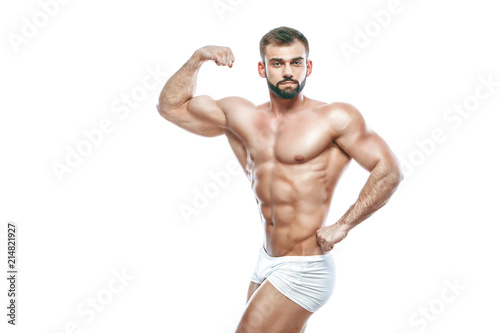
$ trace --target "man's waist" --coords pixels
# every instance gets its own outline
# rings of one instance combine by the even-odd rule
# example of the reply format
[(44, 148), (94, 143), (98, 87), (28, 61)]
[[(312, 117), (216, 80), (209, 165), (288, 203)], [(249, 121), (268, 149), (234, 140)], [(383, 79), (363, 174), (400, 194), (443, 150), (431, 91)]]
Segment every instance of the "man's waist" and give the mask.
[(291, 238), (289, 233), (266, 232), (266, 238), (264, 244), (264, 248), (267, 254), (272, 257), (291, 256), (304, 256), (321, 255), (325, 254), (316, 241), (316, 233), (307, 236), (297, 240), (292, 237)]

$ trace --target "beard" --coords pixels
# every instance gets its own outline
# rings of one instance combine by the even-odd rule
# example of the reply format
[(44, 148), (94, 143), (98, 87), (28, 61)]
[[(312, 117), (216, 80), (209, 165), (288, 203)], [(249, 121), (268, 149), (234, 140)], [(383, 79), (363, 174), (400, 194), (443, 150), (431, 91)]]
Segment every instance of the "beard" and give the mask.
[[(304, 80), (300, 85), (297, 80), (289, 79), (285, 79), (281, 81), (280, 81), (275, 85), (274, 85), (269, 81), (267, 77), (266, 76), (267, 83), (270, 90), (276, 95), (281, 98), (286, 99), (292, 99), (296, 97), (304, 88), (306, 83), (306, 78), (305, 76)], [(279, 85), (285, 82), (292, 82), (296, 83), (296, 87), (294, 89), (290, 88), (281, 89), (280, 90)]]

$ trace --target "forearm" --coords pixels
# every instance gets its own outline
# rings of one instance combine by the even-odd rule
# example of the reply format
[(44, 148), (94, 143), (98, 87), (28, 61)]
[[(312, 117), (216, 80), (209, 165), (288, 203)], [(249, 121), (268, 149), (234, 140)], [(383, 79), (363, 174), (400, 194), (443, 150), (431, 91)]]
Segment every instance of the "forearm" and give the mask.
[(159, 111), (165, 111), (175, 109), (179, 107), (189, 100), (193, 98), (196, 89), (197, 77), (198, 72), (203, 62), (200, 58), (198, 51), (196, 51), (188, 61), (167, 81), (160, 94), (158, 107)]
[(369, 217), (388, 202), (390, 198), (397, 188), (403, 177), (401, 170), (397, 162), (389, 165), (380, 161), (371, 172), (369, 177), (366, 183), (362, 189), (357, 200), (340, 219), (337, 223), (344, 226), (349, 230), (353, 228), (360, 223)]

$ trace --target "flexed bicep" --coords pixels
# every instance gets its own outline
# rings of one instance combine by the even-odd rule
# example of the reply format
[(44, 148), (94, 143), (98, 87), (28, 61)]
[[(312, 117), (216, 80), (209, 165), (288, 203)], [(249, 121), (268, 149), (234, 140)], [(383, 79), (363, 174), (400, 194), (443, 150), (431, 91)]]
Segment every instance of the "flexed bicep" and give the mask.
[(200, 135), (209, 137), (216, 136), (223, 134), (227, 124), (226, 116), (223, 108), (219, 103), (208, 96), (194, 96), (196, 87), (197, 75), (202, 64), (207, 61), (213, 61), (219, 65), (232, 67), (234, 60), (234, 56), (230, 48), (226, 47), (212, 46), (207, 46), (197, 50), (191, 57), (167, 82), (162, 90), (157, 107), (158, 112), (167, 120), (193, 133)]
[(224, 133), (224, 129), (227, 128), (227, 120), (224, 111), (218, 103), (209, 96), (201, 95), (191, 99), (180, 107), (168, 113), (162, 115), (166, 119), (180, 127), (185, 129), (191, 132), (202, 136), (211, 137), (220, 135)]

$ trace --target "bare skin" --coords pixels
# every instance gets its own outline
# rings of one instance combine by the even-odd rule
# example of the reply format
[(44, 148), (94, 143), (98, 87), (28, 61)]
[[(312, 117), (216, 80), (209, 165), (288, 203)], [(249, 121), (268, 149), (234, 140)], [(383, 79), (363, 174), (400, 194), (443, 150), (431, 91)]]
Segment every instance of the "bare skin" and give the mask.
[[(296, 255), (302, 256), (323, 254), (332, 250), (335, 244), (344, 239), (352, 228), (366, 219), (387, 202), (402, 179), (402, 171), (395, 156), (383, 139), (367, 127), (362, 116), (356, 108), (346, 103), (326, 103), (307, 98), (301, 91), (296, 97), (289, 99), (282, 98), (270, 91), (270, 101), (258, 106), (242, 98), (230, 97), (215, 101), (207, 96), (195, 96), (197, 72), (205, 61), (214, 61), (217, 65), (232, 67), (235, 60), (231, 50), (225, 47), (207, 46), (196, 51), (184, 66), (169, 79), (162, 91), (157, 109), (165, 119), (195, 134), (211, 137), (225, 134), (232, 149), (251, 182), (265, 231), (264, 250), (273, 257)], [(311, 313), (282, 295), (266, 280), (261, 286), (252, 282), (249, 287), (247, 307), (236, 332), (303, 332)], [(283, 91), (292, 91), (312, 73), (312, 62), (308, 60), (303, 44), (297, 41), (289, 46), (270, 44), (266, 49), (265, 59), (258, 64), (259, 75)], [(342, 173), (352, 158), (368, 171), (370, 175), (357, 200), (337, 222), (329, 226), (325, 225), (333, 193)], [(293, 81), (279, 84), (285, 80)]]

